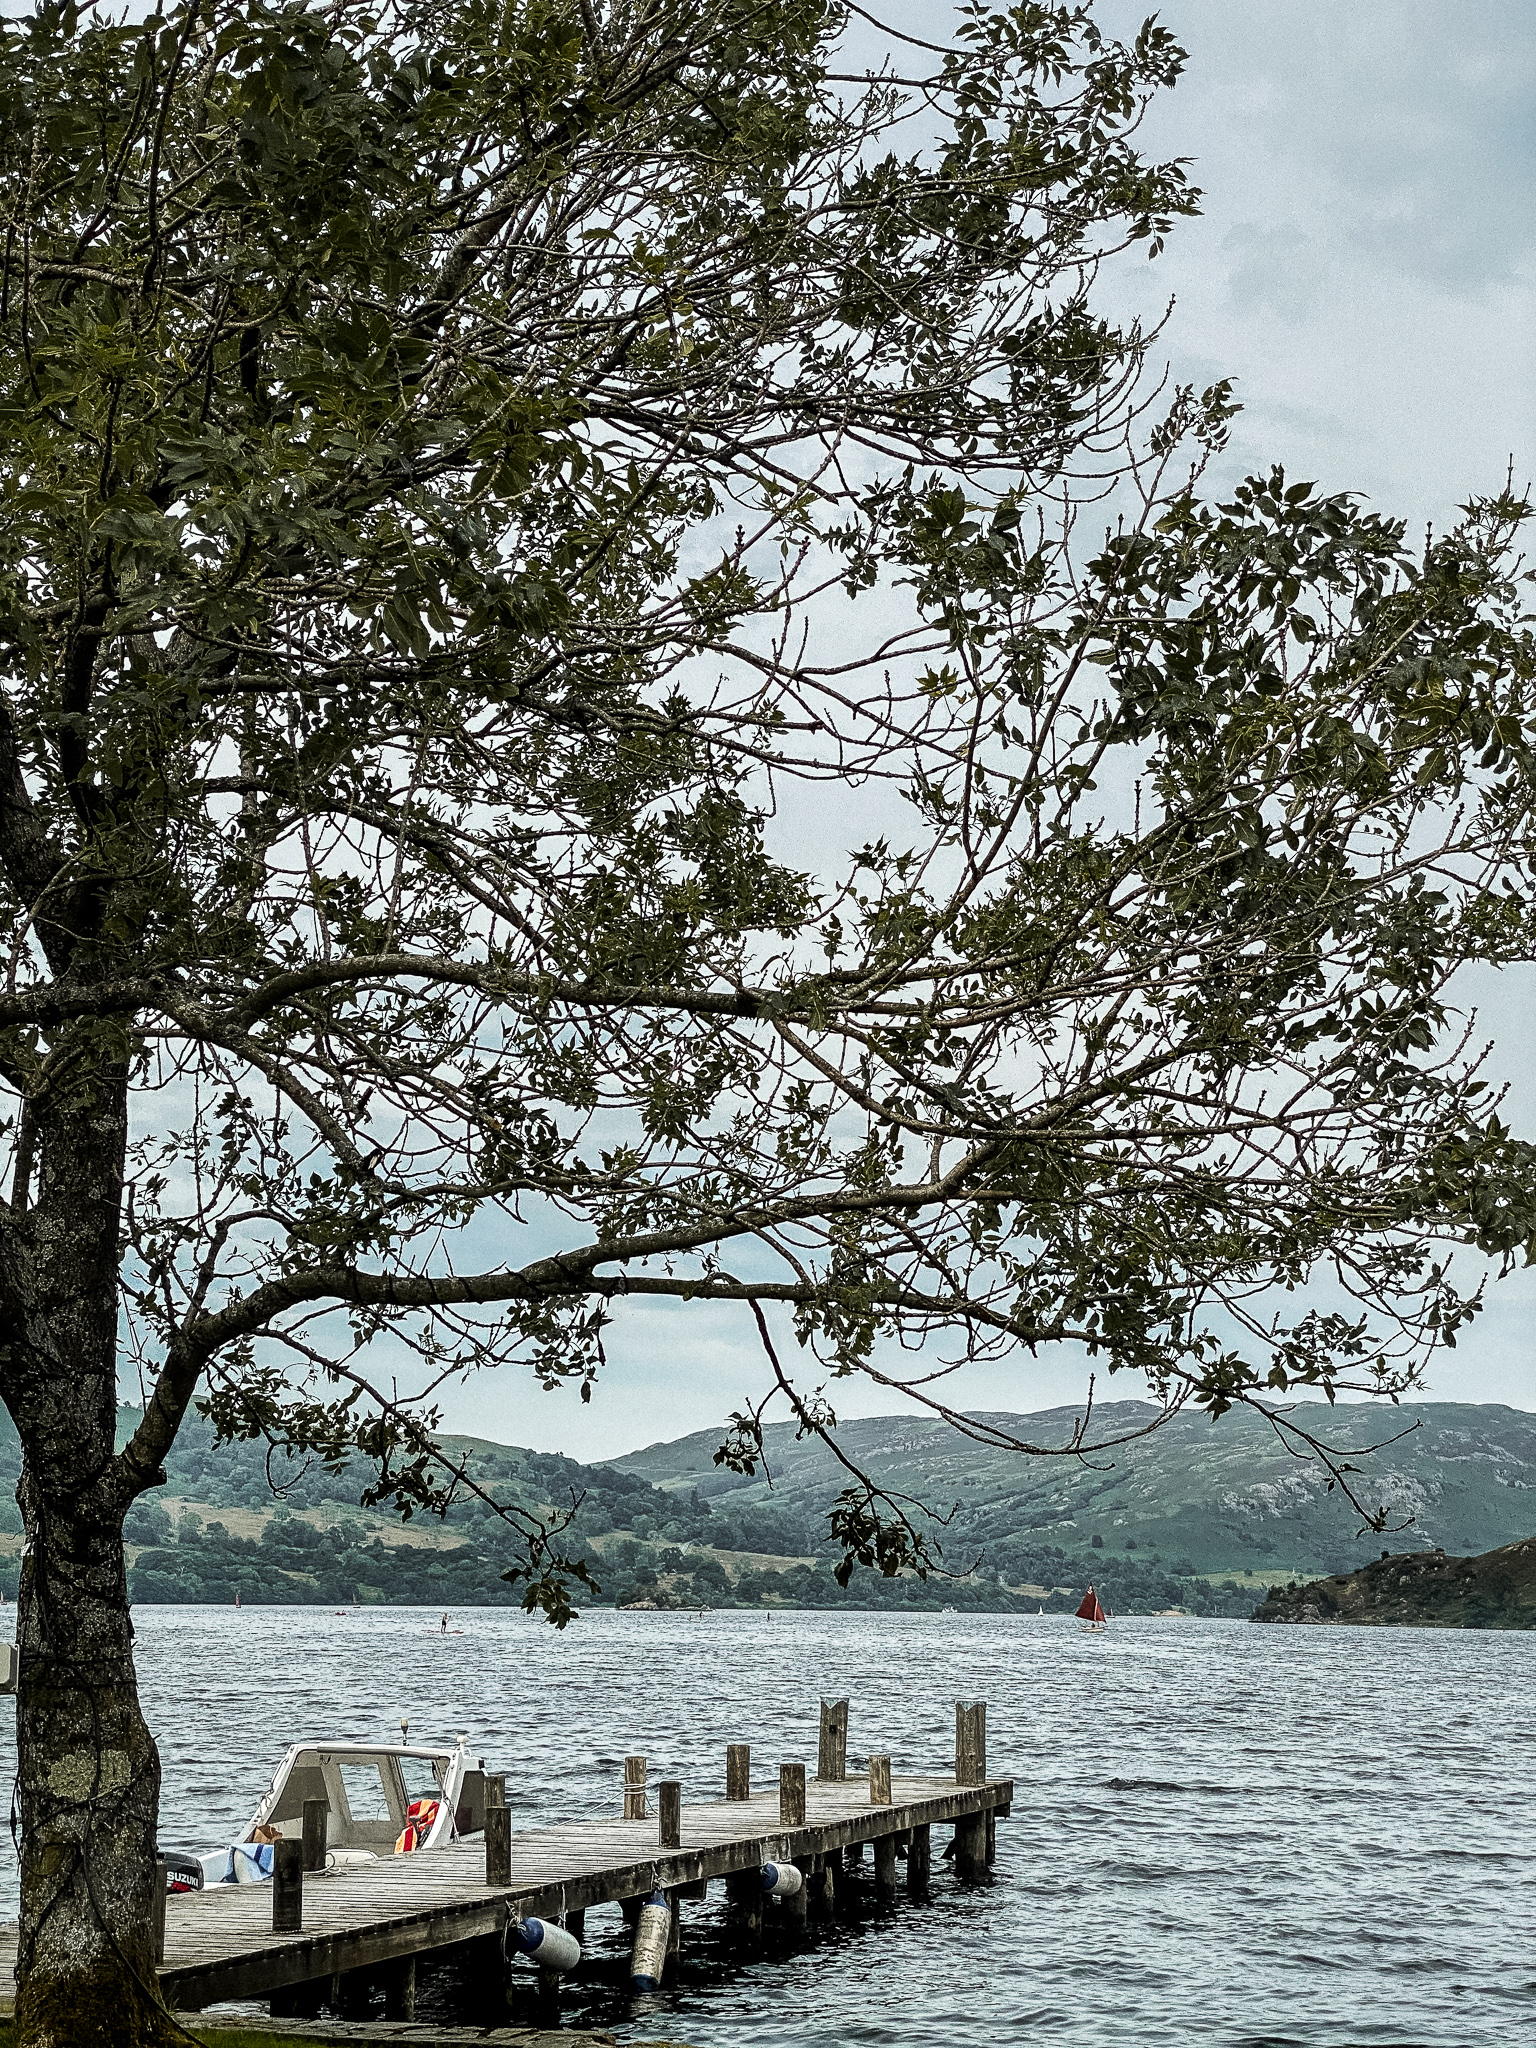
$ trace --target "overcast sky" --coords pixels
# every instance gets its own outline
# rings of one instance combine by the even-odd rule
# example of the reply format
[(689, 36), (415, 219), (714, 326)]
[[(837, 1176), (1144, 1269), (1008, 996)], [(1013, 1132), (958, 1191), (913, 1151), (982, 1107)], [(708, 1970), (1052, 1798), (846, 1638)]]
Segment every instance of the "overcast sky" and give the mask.
[[(1510, 460), (1522, 488), (1536, 471), (1536, 187), (1531, 107), (1536, 103), (1536, 10), (1529, 0), (1464, 0), (1455, 7), (1404, 0), (1178, 0), (1159, 11), (1191, 53), (1189, 70), (1146, 131), (1149, 151), (1192, 158), (1191, 177), (1205, 191), (1203, 219), (1182, 225), (1158, 263), (1133, 259), (1112, 288), (1118, 305), (1175, 303), (1165, 342), (1177, 376), (1203, 384), (1229, 375), (1243, 404), (1228, 465), (1239, 470), (1281, 461), (1292, 475), (1358, 491), (1414, 524), (1445, 523), (1466, 495), (1500, 489)], [(593, 1459), (712, 1425), (761, 1389), (761, 1367), (746, 1316), (648, 1303), (623, 1312), (608, 1341), (609, 1370), (587, 1408), (567, 1392), (544, 1395), (523, 1372), (491, 1374), (454, 1396), (450, 1423), (492, 1437)], [(1536, 1405), (1532, 1334), (1536, 1289), (1523, 1275), (1493, 1291), (1491, 1311), (1435, 1373), (1430, 1397)], [(1536, 990), (1487, 977), (1474, 993), (1499, 1075), (1513, 1084), (1507, 1116), (1536, 1137)], [(1032, 1410), (1081, 1398), (1083, 1367), (1069, 1358), (991, 1369), (965, 1381), (961, 1406)], [(832, 1389), (841, 1413), (888, 1412), (892, 1398), (852, 1385)], [(1100, 0), (1099, 18), (1117, 32), (1133, 28), (1146, 9)], [(897, 16), (915, 33), (933, 35), (937, 9), (930, 0)], [(1118, 1382), (1105, 1391), (1127, 1398), (1145, 1390)]]

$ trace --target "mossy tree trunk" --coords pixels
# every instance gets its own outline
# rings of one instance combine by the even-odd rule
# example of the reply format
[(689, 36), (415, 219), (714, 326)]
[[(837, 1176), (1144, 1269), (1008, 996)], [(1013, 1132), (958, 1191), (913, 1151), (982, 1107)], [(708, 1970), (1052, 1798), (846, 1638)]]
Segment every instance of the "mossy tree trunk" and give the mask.
[(122, 1524), (134, 1490), (114, 1446), (117, 1395), (118, 1241), (124, 1160), (126, 1076), (110, 1061), (32, 1112), (37, 1200), (23, 1179), (13, 1189), (13, 1220), (4, 1285), (8, 1327), (2, 1386), (24, 1446), (19, 1496), (26, 1538), (19, 1590), (17, 1735), (22, 1849), (16, 2031), (23, 2048), (133, 2048), (172, 2037), (156, 1986), (152, 1928), (160, 1765), (138, 1700)]

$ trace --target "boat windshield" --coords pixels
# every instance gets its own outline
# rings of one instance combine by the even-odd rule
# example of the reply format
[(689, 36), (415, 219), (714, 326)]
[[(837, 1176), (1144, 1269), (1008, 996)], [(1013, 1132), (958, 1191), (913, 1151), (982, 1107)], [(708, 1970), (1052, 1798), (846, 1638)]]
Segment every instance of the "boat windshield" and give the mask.
[(422, 1799), (433, 1799), (439, 1796), (441, 1787), (437, 1770), (431, 1758), (406, 1756), (399, 1759), (404, 1781), (407, 1803)]
[(366, 1821), (392, 1823), (392, 1817), (381, 1768), (377, 1762), (341, 1762), (340, 1769), (350, 1816), (354, 1823)]

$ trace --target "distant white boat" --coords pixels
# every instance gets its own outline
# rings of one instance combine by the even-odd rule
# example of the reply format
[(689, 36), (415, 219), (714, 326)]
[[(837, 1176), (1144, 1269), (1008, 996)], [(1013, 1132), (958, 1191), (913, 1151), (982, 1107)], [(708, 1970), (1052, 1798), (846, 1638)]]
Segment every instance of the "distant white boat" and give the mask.
[(194, 1890), (225, 1883), (253, 1883), (271, 1880), (274, 1840), (301, 1837), (304, 1802), (323, 1798), (327, 1805), (327, 1869), (334, 1871), (374, 1861), (383, 1856), (432, 1850), (484, 1828), (484, 1772), (470, 1769), (463, 1735), (454, 1749), (393, 1745), (305, 1742), (290, 1745), (240, 1839), (198, 1857), (166, 1855), (168, 1885), (171, 1890)]

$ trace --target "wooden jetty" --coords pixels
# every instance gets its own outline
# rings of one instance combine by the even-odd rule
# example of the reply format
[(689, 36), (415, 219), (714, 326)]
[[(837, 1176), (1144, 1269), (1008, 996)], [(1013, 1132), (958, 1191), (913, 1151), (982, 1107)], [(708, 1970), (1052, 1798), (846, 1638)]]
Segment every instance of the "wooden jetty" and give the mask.
[[(995, 1853), (995, 1821), (1011, 1812), (1012, 1781), (986, 1776), (984, 1704), (958, 1704), (955, 1775), (892, 1775), (888, 1757), (870, 1758), (867, 1779), (845, 1775), (847, 1701), (823, 1703), (818, 1775), (808, 1780), (803, 1764), (783, 1765), (771, 1791), (752, 1791), (748, 1750), (734, 1744), (727, 1758), (727, 1797), (683, 1805), (677, 1783), (661, 1783), (654, 1813), (648, 1809), (642, 1758), (627, 1761), (624, 1816), (513, 1831), (495, 1779), (489, 1780), (484, 1836), (333, 1873), (312, 1867), (323, 1858), (323, 1817), (305, 1812), (309, 1840), (280, 1842), (273, 1884), (216, 1886), (167, 1898), (159, 1978), (168, 2006), (189, 2012), (229, 2000), (270, 2000), (274, 2014), (293, 2016), (327, 2004), (364, 2006), (382, 1983), (388, 2014), (412, 2018), (416, 1962), (452, 1954), (482, 1986), (481, 2012), (506, 2011), (503, 1941), (509, 1921), (529, 1916), (565, 1924), (580, 1939), (587, 1910), (615, 1902), (633, 1919), (643, 1899), (661, 1892), (672, 1906), (671, 1954), (680, 1946), (680, 1901), (705, 1898), (711, 1881), (723, 1880), (732, 1919), (744, 1942), (761, 1936), (765, 1911), (796, 1921), (832, 1910), (845, 1866), (872, 1844), (875, 1895), (896, 1895), (898, 1854), (905, 1852), (907, 1889), (920, 1895), (928, 1884), (933, 1826), (953, 1826), (956, 1870), (961, 1876), (982, 1876)], [(767, 1862), (794, 1864), (806, 1880), (795, 1897), (765, 1901), (761, 1873)], [(8, 1983), (14, 1972), (16, 1929), (0, 1930), (0, 1972)], [(312, 1868), (300, 1874), (306, 1846)]]

